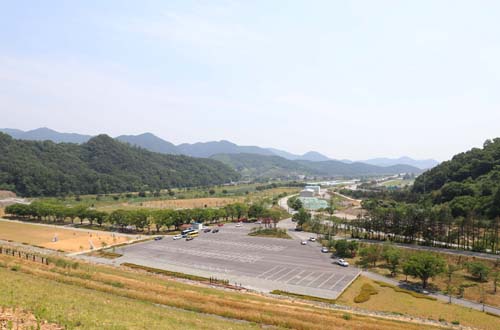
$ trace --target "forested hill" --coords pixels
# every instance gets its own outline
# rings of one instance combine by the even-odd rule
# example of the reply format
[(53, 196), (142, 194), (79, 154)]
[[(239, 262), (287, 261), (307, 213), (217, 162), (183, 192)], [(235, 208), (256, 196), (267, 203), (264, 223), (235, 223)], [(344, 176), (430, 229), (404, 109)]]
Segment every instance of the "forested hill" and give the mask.
[(417, 178), (414, 184), (413, 191), (420, 194), (425, 193), (430, 194), (434, 203), (459, 202), (463, 207), (484, 211), (490, 209), (494, 203), (494, 195), (498, 193), (500, 199), (500, 138), (485, 141), (483, 148), (474, 148), (469, 151), (455, 155), (450, 161), (444, 162), (423, 174)]
[(326, 161), (289, 160), (282, 157), (241, 153), (239, 154), (220, 154), (212, 156), (211, 158), (218, 160), (230, 166), (240, 173), (244, 177), (262, 177), (266, 178), (271, 177), (287, 177), (299, 175), (304, 175), (326, 177), (348, 177), (405, 173), (420, 173), (421, 169), (406, 165), (399, 165), (384, 167), (361, 163), (358, 162), (349, 164), (339, 161), (330, 160)]
[(183, 156), (158, 154), (122, 143), (104, 135), (97, 136), (80, 145), (67, 143), (58, 144), (48, 141), (32, 141), (16, 140), (5, 134), (0, 133), (0, 189), (12, 190), (22, 196), (56, 196), (68, 194), (91, 194), (132, 191), (173, 187), (200, 186), (218, 184), (238, 179), (239, 175), (229, 167), (215, 160), (194, 158)]

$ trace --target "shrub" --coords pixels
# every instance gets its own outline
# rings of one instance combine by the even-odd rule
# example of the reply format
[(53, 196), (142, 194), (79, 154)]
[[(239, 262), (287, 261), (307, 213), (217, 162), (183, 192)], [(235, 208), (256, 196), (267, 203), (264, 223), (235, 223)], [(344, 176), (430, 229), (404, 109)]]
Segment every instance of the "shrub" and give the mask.
[(18, 271), (22, 268), (18, 265), (14, 265), (9, 268), (13, 271)]
[(355, 297), (354, 298), (354, 302), (357, 303), (361, 303), (365, 302), (369, 300), (371, 296), (376, 294), (379, 292), (370, 284), (366, 283), (362, 285), (360, 293)]
[(330, 304), (334, 304), (336, 303), (336, 299), (331, 299), (312, 296), (294, 293), (289, 292), (280, 290), (274, 290), (270, 292), (272, 293), (271, 294), (279, 295), (292, 297), (294, 298), (306, 300), (313, 301)]
[(344, 320), (351, 320), (352, 318), (353, 317), (349, 314), (343, 314), (343, 316), (342, 316)]
[(384, 282), (376, 281), (374, 282), (376, 283), (382, 287), (392, 288), (394, 291), (402, 293), (408, 294), (416, 298), (432, 300), (433, 301), (438, 300), (434, 297), (430, 296), (416, 292), (398, 287), (398, 286), (391, 285)]

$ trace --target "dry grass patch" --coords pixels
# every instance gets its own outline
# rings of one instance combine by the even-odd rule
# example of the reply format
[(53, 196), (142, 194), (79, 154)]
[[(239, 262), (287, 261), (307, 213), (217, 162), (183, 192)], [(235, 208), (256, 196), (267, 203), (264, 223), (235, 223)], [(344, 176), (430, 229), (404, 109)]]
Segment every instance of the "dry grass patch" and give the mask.
[[(118, 235), (113, 235), (111, 232), (87, 231), (76, 230), (54, 226), (49, 226), (16, 222), (0, 220), (0, 239), (13, 241), (46, 248), (68, 252), (76, 252), (90, 249), (90, 241), (97, 248), (130, 241), (132, 236)], [(54, 236), (57, 236), (57, 241), (53, 242)]]
[[(106, 322), (113, 322), (111, 329), (139, 329), (126, 323), (141, 321), (148, 325), (148, 329), (169, 329), (168, 325), (177, 323), (166, 323), (158, 327), (156, 304), (179, 308), (178, 317), (185, 315), (184, 310), (195, 312), (191, 317), (192, 322), (201, 318), (205, 321), (183, 327), (171, 327), (175, 329), (228, 329), (255, 328), (263, 325), (300, 330), (329, 329), (333, 323), (336, 329), (400, 330), (403, 325), (406, 330), (429, 329), (419, 324), (397, 322), (390, 320), (354, 315), (350, 318), (344, 318), (345, 312), (339, 312), (302, 303), (298, 303), (248, 294), (222, 291), (214, 289), (179, 283), (169, 280), (156, 278), (145, 274), (132, 274), (124, 270), (82, 264), (78, 269), (68, 268), (60, 268), (52, 264), (48, 266), (29, 262), (25, 260), (6, 256), (0, 256), (0, 262), (5, 266), (0, 271), (0, 277), (8, 279), (4, 286), (0, 284), (0, 290), (12, 287), (17, 303), (23, 300), (17, 290), (23, 290), (31, 302), (40, 305), (58, 305), (61, 320), (60, 324), (65, 324), (70, 317), (73, 323), (77, 315), (100, 321), (101, 327), (96, 327), (94, 322), (94, 329), (106, 329)], [(40, 286), (50, 286), (64, 287), (64, 294), (70, 295), (73, 287), (75, 292), (73, 303), (61, 300), (61, 288), (52, 288), (49, 294), (42, 299), (36, 293)], [(239, 324), (218, 318), (219, 324), (215, 325), (210, 317), (202, 314), (209, 314), (251, 322)], [(85, 300), (77, 294), (88, 291), (93, 298)], [(124, 299), (135, 306), (124, 307), (118, 302)], [(105, 310), (101, 308), (102, 302), (99, 297), (106, 297)], [(14, 264), (20, 265), (16, 272), (8, 270)], [(28, 294), (32, 285), (35, 295)], [(68, 313), (72, 308), (76, 308), (72, 315)], [(92, 304), (91, 311), (87, 306)], [(133, 314), (129, 318), (126, 313)]]
[[(434, 301), (426, 299), (420, 299), (403, 292), (397, 292), (391, 287), (386, 286), (382, 287), (375, 282), (361, 275), (337, 300), (338, 303), (363, 308), (370, 310), (389, 312), (414, 316), (426, 319), (438, 320), (443, 319), (450, 323), (456, 320), (462, 325), (489, 330), (498, 330), (498, 318), (479, 311), (452, 304), (451, 305), (441, 301)], [(354, 300), (366, 283), (376, 288), (378, 294), (371, 296), (369, 300), (361, 303), (355, 303)]]

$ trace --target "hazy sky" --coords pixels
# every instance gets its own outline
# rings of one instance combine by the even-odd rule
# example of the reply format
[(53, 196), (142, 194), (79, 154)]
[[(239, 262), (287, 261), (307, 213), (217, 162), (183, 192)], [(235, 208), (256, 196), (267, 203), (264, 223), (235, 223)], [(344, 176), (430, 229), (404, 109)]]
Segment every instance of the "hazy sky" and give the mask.
[(297, 154), (314, 149), (334, 158), (362, 159), (378, 156), (408, 156), (444, 160), (456, 153), (482, 144), (485, 139), (500, 136), (500, 1), (371, 1), (254, 1), (88, 1), (19, 1), (0, 2), (0, 127), (30, 129), (45, 126), (64, 132), (123, 134), (134, 134), (148, 131), (175, 143), (228, 139), (239, 144), (282, 148)]

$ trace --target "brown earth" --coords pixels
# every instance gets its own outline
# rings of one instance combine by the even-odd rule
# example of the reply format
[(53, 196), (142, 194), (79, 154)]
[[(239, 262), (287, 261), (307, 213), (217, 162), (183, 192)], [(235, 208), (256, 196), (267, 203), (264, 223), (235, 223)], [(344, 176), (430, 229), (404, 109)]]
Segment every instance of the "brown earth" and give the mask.
[[(0, 220), (0, 239), (18, 242), (30, 245), (43, 247), (55, 250), (61, 250), (67, 252), (78, 252), (90, 249), (90, 241), (97, 248), (113, 245), (126, 242), (132, 239), (132, 236), (118, 235), (109, 232), (99, 231), (85, 231), (66, 228), (48, 226)], [(53, 240), (57, 236), (57, 241)]]
[(15, 193), (10, 191), (2, 190), (0, 190), (0, 199), (9, 198), (13, 198), (17, 197)]
[(42, 320), (38, 320), (33, 313), (20, 309), (16, 309), (1, 307), (0, 310), (0, 330), (7, 330), (11, 329), (28, 330), (32, 329), (49, 330), (61, 330), (65, 328), (56, 324), (52, 324)]

